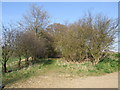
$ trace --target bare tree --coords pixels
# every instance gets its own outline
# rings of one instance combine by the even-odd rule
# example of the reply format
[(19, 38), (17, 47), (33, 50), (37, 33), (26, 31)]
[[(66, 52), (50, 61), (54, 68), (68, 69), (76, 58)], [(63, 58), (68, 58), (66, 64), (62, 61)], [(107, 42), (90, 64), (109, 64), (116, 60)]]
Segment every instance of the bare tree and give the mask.
[(113, 24), (113, 20), (106, 17), (102, 15), (99, 15), (95, 17), (95, 20), (92, 31), (92, 37), (90, 39), (90, 43), (89, 50), (94, 59), (94, 64), (97, 64), (101, 59), (102, 57), (103, 59), (103, 55), (104, 57), (107, 53), (106, 50), (107, 52), (112, 44), (113, 44), (114, 40), (115, 36), (114, 38), (115, 33), (116, 25)]
[[(106, 17), (102, 15), (95, 15), (94, 18), (90, 12), (88, 14), (79, 20), (72, 24), (68, 25), (66, 29), (65, 29), (63, 33), (53, 31), (57, 33), (55, 39), (56, 37), (56, 44), (57, 48), (61, 51), (62, 55), (67, 59), (71, 60), (72, 61), (79, 61), (87, 59), (87, 58), (93, 62), (93, 64), (97, 64), (99, 61), (105, 57), (107, 53), (106, 51), (108, 51), (110, 46), (113, 44), (114, 40), (115, 31), (114, 30), (116, 29), (116, 25), (114, 23), (113, 25), (112, 19)], [(61, 27), (58, 29), (62, 31)], [(55, 30), (54, 28), (53, 30)]]
[(7, 28), (3, 26), (3, 30), (2, 41), (3, 39), (2, 46), (2, 60), (3, 72), (6, 73), (7, 71), (7, 67), (6, 66), (7, 62), (13, 53), (14, 43), (13, 45), (14, 39), (14, 31), (9, 28)]
[(23, 16), (23, 18), (19, 23), (20, 27), (22, 27), (22, 29), (27, 30), (32, 30), (36, 32), (37, 34), (40, 30), (44, 30), (47, 26), (49, 22), (49, 17), (46, 11), (43, 10), (42, 7), (38, 6), (35, 4), (33, 4), (32, 6), (31, 4), (30, 11), (29, 10), (27, 14)]
[(18, 67), (21, 68), (21, 59), (23, 58), (21, 58), (23, 55), (23, 50), (24, 52), (23, 48), (22, 35), (24, 33), (18, 30), (16, 30), (14, 34), (15, 34), (15, 38), (14, 47), (14, 56), (19, 58)]
[[(44, 52), (45, 54), (45, 47), (46, 49), (45, 45), (46, 47), (45, 42), (47, 45), (46, 41), (47, 42), (46, 40), (47, 36), (45, 37), (41, 37), (46, 35), (42, 35), (43, 30), (45, 30), (49, 22), (49, 17), (46, 11), (45, 10), (44, 11), (42, 7), (35, 5), (37, 4), (32, 4), (30, 8), (30, 9), (26, 15), (24, 15), (22, 20), (18, 23), (20, 27), (21, 30), (22, 28), (24, 33), (25, 32), (22, 37), (24, 37), (22, 43), (23, 42), (25, 43), (23, 44), (27, 44), (22, 46), (26, 49), (23, 49), (25, 53), (23, 54), (28, 57), (26, 57), (27, 59), (30, 55), (31, 53), (34, 58), (35, 59), (37, 57), (43, 57), (45, 56)], [(25, 38), (27, 39), (24, 40), (24, 38)], [(39, 54), (39, 55), (36, 54), (40, 53)], [(42, 51), (43, 53), (40, 52)], [(44, 48), (41, 48), (42, 47)], [(30, 50), (32, 51), (29, 51)], [(44, 56), (41, 56), (42, 55)]]

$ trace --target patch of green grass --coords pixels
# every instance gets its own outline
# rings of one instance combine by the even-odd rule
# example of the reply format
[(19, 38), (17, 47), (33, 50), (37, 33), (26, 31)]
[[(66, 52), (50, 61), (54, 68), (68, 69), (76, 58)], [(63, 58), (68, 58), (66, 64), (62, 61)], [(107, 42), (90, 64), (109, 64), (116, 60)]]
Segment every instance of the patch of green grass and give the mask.
[(104, 59), (102, 62), (101, 62), (95, 66), (98, 71), (99, 69), (99, 72), (107, 73), (111, 73), (117, 71), (118, 71), (118, 61), (117, 60), (113, 60), (109, 58)]
[[(72, 76), (72, 75), (83, 76), (93, 76), (102, 75), (108, 73), (110, 73), (118, 71), (118, 60), (115, 60), (107, 58), (103, 60), (96, 65), (94, 65), (90, 62), (86, 62), (77, 64), (73, 63), (65, 63), (64, 60), (62, 60), (56, 59), (58, 60), (52, 59), (46, 59), (46, 60), (44, 59), (40, 60), (42, 59), (35, 61), (31, 61), (33, 64), (27, 67), (25, 67), (19, 70), (20, 69), (16, 69), (15, 71), (7, 73), (4, 75), (3, 82), (5, 84), (10, 84), (20, 80), (25, 80), (33, 76), (36, 76), (45, 74), (49, 72), (51, 73), (58, 74), (58, 75), (61, 74), (68, 74)], [(16, 68), (18, 67), (14, 65), (14, 66), (11, 67), (12, 70), (12, 68)], [(24, 61), (23, 64), (24, 66)]]
[(68, 64), (62, 64), (63, 62), (59, 65), (62, 69), (63, 67), (63, 70), (68, 70), (64, 73), (66, 73), (82, 76), (91, 76), (102, 75), (108, 73), (110, 73), (118, 71), (118, 60), (114, 60), (109, 58), (107, 58), (103, 60), (96, 65), (94, 65), (90, 62), (86, 62), (78, 64), (72, 64), (66, 63)]
[(25, 80), (33, 76), (41, 75), (50, 70), (53, 69), (55, 61), (51, 60), (41, 60), (40, 63), (37, 63), (33, 65), (23, 68), (22, 69), (7, 73), (3, 75), (3, 84), (8, 85), (6, 84), (11, 84), (17, 81), (21, 80)]
[(120, 58), (120, 53), (116, 54), (114, 54), (115, 57)]

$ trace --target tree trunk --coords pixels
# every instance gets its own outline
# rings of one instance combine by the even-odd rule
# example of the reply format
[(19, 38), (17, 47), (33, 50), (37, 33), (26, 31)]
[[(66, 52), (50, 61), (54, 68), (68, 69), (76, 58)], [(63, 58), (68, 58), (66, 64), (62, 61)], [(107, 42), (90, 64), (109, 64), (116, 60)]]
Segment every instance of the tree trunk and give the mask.
[(6, 62), (4, 62), (3, 67), (3, 73), (6, 73), (7, 71)]
[(28, 58), (26, 58), (27, 63), (28, 62)]
[(34, 57), (31, 57), (33, 62), (34, 58)]
[(26, 65), (30, 64), (28, 62), (28, 56), (26, 59)]
[(19, 59), (18, 66), (20, 70), (21, 67), (21, 56)]
[(94, 62), (93, 60), (93, 64), (95, 65), (98, 64), (100, 60), (99, 59), (98, 57), (97, 60), (96, 58)]

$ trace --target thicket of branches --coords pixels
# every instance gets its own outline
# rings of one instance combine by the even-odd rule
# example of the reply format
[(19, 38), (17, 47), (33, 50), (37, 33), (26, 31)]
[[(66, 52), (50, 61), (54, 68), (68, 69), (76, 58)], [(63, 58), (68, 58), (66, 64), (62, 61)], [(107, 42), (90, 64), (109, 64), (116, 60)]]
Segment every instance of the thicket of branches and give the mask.
[[(108, 51), (109, 51), (111, 44), (112, 46), (114, 42), (114, 38), (115, 32), (116, 27), (112, 20), (106, 17), (99, 14), (99, 15), (92, 17), (92, 16), (89, 12), (88, 15), (74, 23), (67, 26), (63, 26), (63, 28), (61, 28), (60, 33), (57, 33), (55, 37), (56, 38), (57, 36), (56, 45), (57, 49), (60, 50), (60, 51), (67, 61), (68, 60), (78, 62), (86, 60), (90, 60), (94, 63), (92, 64), (96, 64), (105, 57), (106, 57)], [(60, 27), (62, 27), (61, 25)], [(57, 30), (59, 30), (58, 28)], [(59, 25), (58, 26), (59, 28)]]
[(7, 27), (3, 26), (2, 43), (2, 58), (3, 72), (7, 72), (6, 64), (10, 57), (13, 56), (19, 58), (18, 66), (21, 67), (21, 57), (25, 57), (26, 59), (26, 64), (30, 64), (28, 62), (29, 57), (33, 58), (31, 59), (33, 60), (37, 60), (41, 58), (48, 58), (63, 57), (68, 61), (79, 62), (87, 60), (89, 60), (94, 64), (96, 64), (105, 57), (106, 57), (107, 53), (108, 52), (110, 47), (114, 42), (114, 38), (116, 26), (116, 23), (113, 22), (113, 20), (100, 14), (92, 16), (92, 15), (93, 14), (89, 13), (85, 16), (77, 21), (71, 24), (65, 25), (59, 23), (49, 24), (49, 17), (46, 11), (45, 11), (40, 7), (36, 5), (32, 5), (31, 9), (30, 10), (27, 14), (23, 16), (23, 19), (19, 21), (16, 25), (17, 25), (15, 28), (11, 27)]

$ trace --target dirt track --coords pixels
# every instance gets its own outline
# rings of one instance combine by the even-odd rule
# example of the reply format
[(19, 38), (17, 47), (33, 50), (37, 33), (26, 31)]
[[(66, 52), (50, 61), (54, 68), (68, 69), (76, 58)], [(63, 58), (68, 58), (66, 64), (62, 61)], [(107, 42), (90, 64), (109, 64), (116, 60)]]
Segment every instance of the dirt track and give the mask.
[(29, 79), (25, 82), (23, 82), (21, 81), (11, 85), (10, 88), (14, 88), (12, 87), (17, 88), (118, 88), (118, 72), (113, 73), (102, 76), (98, 76), (86, 77), (76, 77), (72, 78), (68, 76), (70, 75), (57, 75), (57, 77), (54, 73), (45, 75), (43, 76), (33, 77)]

